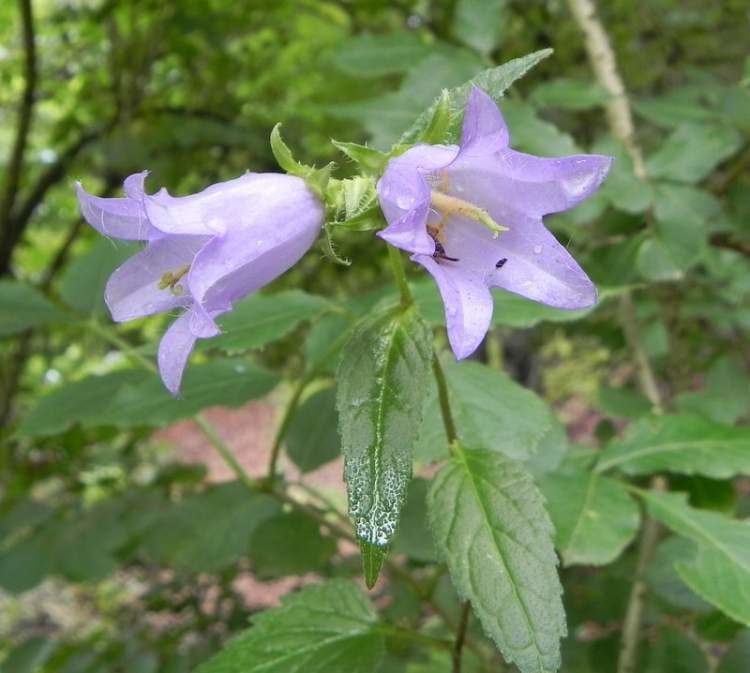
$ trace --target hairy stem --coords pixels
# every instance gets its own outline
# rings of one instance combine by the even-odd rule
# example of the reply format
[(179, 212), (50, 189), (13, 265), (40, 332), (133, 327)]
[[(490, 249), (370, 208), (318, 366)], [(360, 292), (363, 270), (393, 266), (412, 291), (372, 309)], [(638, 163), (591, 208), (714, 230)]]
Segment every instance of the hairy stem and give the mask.
[(458, 435), (451, 408), (447, 383), (444, 372), (437, 353), (433, 354), (433, 369), (438, 391), (438, 399), (443, 423), (448, 441), (452, 446), (458, 439)]
[(387, 245), (389, 260), (392, 272), (400, 293), (402, 306), (407, 307), (413, 305), (413, 298), (409, 287), (400, 253), (398, 249), (391, 245)]
[(460, 617), (452, 650), (452, 673), (461, 673), (462, 667), (462, 654), (464, 645), (471, 612), (471, 607), (468, 600), (463, 603)]
[[(568, 0), (569, 7), (585, 38), (585, 46), (592, 69), (598, 82), (610, 95), (607, 105), (608, 122), (613, 136), (622, 142), (632, 161), (634, 174), (641, 180), (646, 180), (648, 176), (642, 152), (636, 140), (631, 108), (623, 80), (618, 70), (615, 54), (605, 28), (597, 16), (594, 0)], [(621, 645), (617, 668), (617, 673), (633, 673), (637, 670), (638, 650), (647, 590), (644, 575), (659, 539), (660, 526), (652, 517), (644, 516), (637, 555), (636, 572), (629, 597), (623, 624)], [(640, 387), (649, 400), (655, 413), (662, 413), (663, 402), (653, 370), (643, 347), (631, 295), (627, 293), (621, 298), (622, 326), (636, 362)], [(650, 489), (666, 489), (666, 484), (662, 477), (656, 476), (651, 480)]]

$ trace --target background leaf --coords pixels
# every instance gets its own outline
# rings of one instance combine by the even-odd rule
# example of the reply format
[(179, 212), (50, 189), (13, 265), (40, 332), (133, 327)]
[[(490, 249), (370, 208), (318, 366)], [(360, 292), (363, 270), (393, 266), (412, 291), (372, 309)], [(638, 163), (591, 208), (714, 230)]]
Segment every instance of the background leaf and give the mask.
[(0, 336), (11, 335), (28, 329), (65, 321), (67, 317), (37, 290), (31, 286), (21, 282), (5, 280), (0, 280)]

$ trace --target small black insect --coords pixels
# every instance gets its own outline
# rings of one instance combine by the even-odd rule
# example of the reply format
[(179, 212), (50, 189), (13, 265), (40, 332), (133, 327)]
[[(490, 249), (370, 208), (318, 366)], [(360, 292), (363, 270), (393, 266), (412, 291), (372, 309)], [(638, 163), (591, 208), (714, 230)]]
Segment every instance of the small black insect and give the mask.
[(434, 260), (443, 260), (455, 262), (459, 262), (459, 259), (446, 255), (446, 252), (442, 243), (438, 240), (437, 235), (432, 229), (428, 228), (428, 233), (433, 240), (435, 244), (435, 250), (432, 256)]
[(496, 269), (500, 269), (504, 266), (507, 261), (507, 258), (502, 258), (496, 262), (495, 267)]

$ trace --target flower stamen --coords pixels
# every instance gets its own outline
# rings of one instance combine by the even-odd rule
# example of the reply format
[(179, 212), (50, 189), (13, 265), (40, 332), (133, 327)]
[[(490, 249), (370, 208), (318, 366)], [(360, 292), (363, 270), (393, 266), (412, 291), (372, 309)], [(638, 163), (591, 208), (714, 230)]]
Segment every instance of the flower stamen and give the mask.
[(184, 295), (184, 288), (177, 283), (186, 275), (190, 268), (190, 264), (185, 264), (174, 271), (164, 273), (161, 277), (157, 286), (161, 290), (168, 289), (176, 296)]
[(459, 198), (451, 196), (436, 190), (431, 190), (431, 203), (443, 216), (455, 216), (462, 217), (473, 220), (481, 224), (491, 231), (495, 238), (502, 232), (509, 228), (496, 222), (487, 211), (469, 202)]

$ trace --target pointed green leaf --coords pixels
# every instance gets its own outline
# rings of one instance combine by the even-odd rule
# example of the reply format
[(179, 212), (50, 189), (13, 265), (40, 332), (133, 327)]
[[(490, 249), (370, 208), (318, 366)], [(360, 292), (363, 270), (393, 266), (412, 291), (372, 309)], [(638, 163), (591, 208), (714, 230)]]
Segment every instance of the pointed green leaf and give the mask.
[(199, 667), (195, 673), (290, 673), (294, 672), (317, 673), (370, 673), (377, 670), (384, 655), (384, 639), (377, 631), (377, 615), (364, 594), (352, 583), (342, 580), (332, 580), (286, 596), (281, 606), (253, 616), (253, 625), (226, 645), (223, 651)]
[(315, 393), (305, 400), (297, 410), (288, 428), (285, 439), (287, 455), (303, 473), (311, 472), (322, 465), (335, 459), (340, 454), (340, 439), (336, 428), (337, 416), (335, 406), (335, 388), (329, 387)]
[(639, 507), (619, 481), (583, 470), (565, 470), (546, 475), (540, 482), (540, 487), (547, 501), (550, 514), (556, 530), (556, 544), (565, 565), (585, 564), (604, 565), (616, 559), (637, 533), (640, 521)]
[(332, 140), (332, 144), (343, 153), (358, 164), (359, 167), (365, 172), (374, 175), (381, 175), (388, 160), (388, 154), (362, 144)]
[(601, 472), (614, 468), (618, 468), (628, 474), (646, 474), (663, 471), (692, 475), (696, 474), (721, 479), (750, 474), (750, 428), (727, 426), (699, 416), (687, 415), (669, 415), (643, 419), (630, 427), (624, 439), (612, 441), (601, 453), (596, 470)]
[(455, 7), (453, 32), (460, 41), (483, 54), (490, 54), (500, 43), (507, 21), (507, 0), (459, 0)]
[[(490, 95), (495, 101), (499, 100), (510, 86), (539, 62), (551, 54), (552, 49), (544, 49), (513, 60), (504, 64), (484, 71), (461, 86), (448, 90), (449, 107), (451, 114), (451, 122), (446, 141), (451, 141), (457, 139), (464, 108), (469, 94), (473, 86), (478, 86)], [(440, 103), (441, 98), (437, 98), (428, 109), (423, 112), (406, 132), (401, 137), (399, 144), (407, 144), (416, 142), (433, 117), (435, 109)]]
[(553, 528), (543, 505), (543, 499), (528, 473), (518, 464), (497, 453), (483, 450), (460, 449), (457, 456), (434, 479), (428, 495), (428, 512), (436, 546), (446, 561), (455, 587), (462, 597), (469, 599), (487, 635), (491, 637), (507, 660), (513, 662), (522, 673), (553, 673), (560, 665), (560, 640), (566, 633), (565, 618), (561, 598), (562, 589), (557, 574), (557, 560), (552, 543)]
[(735, 520), (714, 512), (694, 508), (689, 505), (685, 494), (650, 491), (642, 495), (648, 506), (650, 514), (676, 533), (693, 541), (697, 546), (697, 553), (692, 561), (684, 561), (674, 564), (682, 580), (700, 596), (737, 621), (750, 625), (750, 521)]
[(337, 404), (350, 512), (357, 538), (363, 543), (363, 552), (369, 583), (375, 580), (373, 574), (381, 560), (367, 545), (376, 546), (385, 554), (395, 533), (411, 473), (411, 454), (419, 424), (432, 354), (431, 333), (421, 320), (413, 307), (405, 310), (399, 307), (384, 310), (365, 319), (355, 330), (342, 355), (337, 377)]
[(443, 89), (428, 123), (418, 142), (429, 144), (440, 144), (444, 142), (447, 133), (451, 122), (450, 99), (448, 89)]
[(341, 44), (333, 55), (333, 60), (336, 66), (345, 73), (355, 76), (372, 77), (404, 72), (410, 68), (417, 62), (430, 54), (433, 49), (431, 45), (424, 43), (416, 32), (403, 30), (376, 35), (365, 34), (352, 37)]

